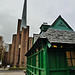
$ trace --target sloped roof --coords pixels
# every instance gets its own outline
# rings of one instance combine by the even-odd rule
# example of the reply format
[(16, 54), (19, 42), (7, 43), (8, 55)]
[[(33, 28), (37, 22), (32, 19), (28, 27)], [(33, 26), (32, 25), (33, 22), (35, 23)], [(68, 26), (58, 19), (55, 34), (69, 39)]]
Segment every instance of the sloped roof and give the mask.
[[(63, 44), (70, 44), (74, 45), (75, 43), (75, 32), (73, 31), (61, 30), (55, 29), (51, 29), (49, 28), (48, 30), (41, 35), (41, 33), (38, 37), (37, 35), (37, 38), (31, 49), (24, 55), (28, 56), (33, 50), (34, 52), (35, 48), (39, 46), (41, 42), (42, 39), (44, 41), (47, 40), (51, 43), (56, 43)], [(68, 45), (68, 46), (69, 46), (70, 45)]]
[(73, 31), (73, 30), (68, 24), (61, 16), (60, 14), (56, 20), (55, 20), (51, 26), (52, 27), (54, 27), (55, 26), (58, 21), (59, 23), (59, 20), (62, 20), (67, 26), (67, 27)]
[(41, 35), (40, 34), (40, 38), (46, 38), (50, 41), (48, 42), (55, 43), (53, 42), (58, 43), (68, 43), (75, 44), (75, 32), (73, 31), (61, 30), (55, 29), (51, 29), (49, 28), (46, 32)]

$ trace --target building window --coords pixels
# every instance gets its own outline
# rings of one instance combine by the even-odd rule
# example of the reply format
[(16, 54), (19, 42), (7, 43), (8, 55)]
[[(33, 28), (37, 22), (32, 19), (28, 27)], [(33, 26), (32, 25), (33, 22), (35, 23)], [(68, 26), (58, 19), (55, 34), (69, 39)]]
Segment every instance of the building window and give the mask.
[(75, 51), (67, 51), (66, 54), (67, 54), (68, 66), (75, 66)]

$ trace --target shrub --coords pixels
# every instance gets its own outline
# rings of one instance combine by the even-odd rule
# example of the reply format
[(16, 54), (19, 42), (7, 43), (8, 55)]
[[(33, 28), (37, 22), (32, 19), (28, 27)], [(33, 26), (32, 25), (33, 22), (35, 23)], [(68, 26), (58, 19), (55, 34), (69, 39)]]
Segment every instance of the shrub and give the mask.
[(9, 70), (25, 70), (27, 68), (21, 67), (17, 67), (13, 68), (15, 67), (10, 67)]
[(2, 68), (2, 65), (0, 65), (0, 68)]

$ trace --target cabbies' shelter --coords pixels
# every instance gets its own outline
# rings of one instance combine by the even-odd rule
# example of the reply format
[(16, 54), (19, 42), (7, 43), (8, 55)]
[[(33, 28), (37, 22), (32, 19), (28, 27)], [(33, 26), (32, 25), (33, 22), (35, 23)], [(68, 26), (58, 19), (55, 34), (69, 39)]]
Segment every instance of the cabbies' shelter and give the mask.
[[(45, 25), (43, 25), (40, 27), (41, 31), (40, 35), (36, 41), (33, 45), (31, 49), (27, 52), (26, 57), (27, 55), (27, 75), (75, 75), (75, 33), (71, 27), (67, 24), (61, 16), (59, 16), (51, 26)], [(35, 42), (35, 38), (34, 36), (34, 40)]]

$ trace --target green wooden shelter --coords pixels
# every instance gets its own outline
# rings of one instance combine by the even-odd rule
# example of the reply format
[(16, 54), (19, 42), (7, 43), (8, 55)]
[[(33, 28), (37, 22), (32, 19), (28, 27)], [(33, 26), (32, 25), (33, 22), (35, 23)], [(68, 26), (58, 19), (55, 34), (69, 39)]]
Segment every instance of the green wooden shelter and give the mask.
[(52, 25), (44, 25), (42, 24), (41, 28), (40, 26), (41, 31), (38, 37), (37, 35), (37, 39), (38, 38), (37, 40), (35, 35), (34, 39), (34, 43), (31, 49), (26, 53), (27, 59), (27, 66), (26, 71), (27, 69), (27, 75), (75, 75), (75, 33), (71, 27), (67, 24), (61, 16), (59, 16), (54, 22)]

